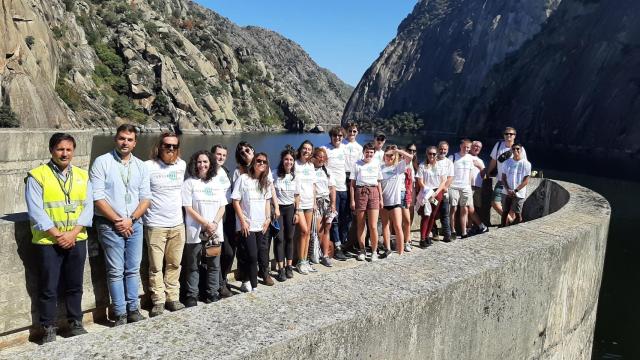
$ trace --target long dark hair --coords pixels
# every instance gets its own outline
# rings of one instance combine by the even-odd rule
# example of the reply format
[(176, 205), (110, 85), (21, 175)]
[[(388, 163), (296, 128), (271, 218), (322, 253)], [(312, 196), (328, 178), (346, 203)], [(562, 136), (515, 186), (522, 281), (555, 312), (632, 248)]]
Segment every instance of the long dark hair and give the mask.
[(245, 141), (242, 141), (237, 144), (235, 154), (235, 158), (237, 166), (244, 172), (248, 172), (248, 168), (249, 164), (245, 162), (245, 160), (242, 155), (244, 153), (243, 148), (250, 148), (254, 153), (254, 158), (255, 156), (255, 150), (252, 145)]
[(304, 145), (308, 144), (310, 145), (312, 149), (312, 154), (313, 152), (314, 146), (312, 142), (308, 140), (304, 140), (300, 145), (297, 150), (297, 157), (296, 155), (295, 159), (299, 160), (301, 156)]
[[(268, 178), (269, 170), (269, 162), (267, 154), (263, 152), (255, 154), (250, 164), (249, 163), (247, 174), (253, 179), (257, 179), (260, 191), (264, 191), (266, 189), (269, 182)], [(263, 173), (258, 176), (256, 176), (255, 168), (256, 164), (256, 159), (260, 156), (264, 156), (266, 162), (266, 169)]]
[(189, 160), (187, 167), (187, 175), (195, 178), (199, 178), (197, 167), (197, 161), (200, 155), (206, 155), (210, 162), (210, 167), (205, 176), (204, 180), (208, 181), (217, 175), (218, 166), (216, 162), (212, 153), (206, 150), (199, 150), (193, 154)]
[(295, 177), (295, 164), (296, 154), (295, 149), (290, 145), (288, 143), (285, 147), (285, 149), (281, 152), (280, 157), (280, 161), (277, 170), (277, 174), (278, 178), (283, 178), (286, 176), (286, 172), (284, 166), (284, 158), (286, 155), (290, 155), (294, 160), (292, 168), (290, 173), (293, 180)]
[(418, 154), (417, 149), (418, 149), (417, 145), (414, 143), (409, 143), (405, 148), (407, 152), (408, 152), (411, 147), (415, 148), (416, 150), (413, 154), (412, 163), (413, 168), (415, 172), (417, 172), (419, 167)]

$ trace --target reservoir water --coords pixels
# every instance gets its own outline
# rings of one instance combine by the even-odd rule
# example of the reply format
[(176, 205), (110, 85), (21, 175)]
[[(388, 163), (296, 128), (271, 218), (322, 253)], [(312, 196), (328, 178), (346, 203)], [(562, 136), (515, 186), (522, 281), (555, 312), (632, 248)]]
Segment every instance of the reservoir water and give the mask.
[[(640, 268), (635, 261), (640, 256), (640, 243), (634, 234), (640, 229), (640, 213), (637, 202), (640, 198), (640, 175), (636, 160), (592, 160), (588, 152), (581, 154), (568, 154), (556, 149), (550, 150), (536, 148), (525, 143), (528, 157), (534, 169), (543, 170), (545, 177), (576, 183), (589, 188), (603, 195), (611, 204), (612, 212), (594, 342), (593, 359), (640, 359), (640, 309), (637, 305), (640, 301)], [(230, 135), (185, 135), (181, 137), (182, 158), (187, 160), (193, 152), (202, 149), (209, 149), (215, 144), (224, 144), (229, 150), (227, 166), (231, 170), (235, 165), (234, 155), (236, 143), (243, 140), (253, 145), (256, 150), (268, 153), (271, 168), (277, 167), (280, 152), (287, 143), (297, 148), (306, 138), (317, 146), (329, 143), (329, 134), (267, 133), (247, 133)], [(424, 150), (429, 145), (436, 145), (439, 139), (404, 135), (388, 137), (387, 144), (406, 145), (411, 142), (416, 143), (419, 150), (418, 154), (420, 161), (424, 161)], [(148, 159), (149, 152), (157, 138), (157, 133), (140, 136), (134, 154), (144, 160)], [(113, 136), (95, 136), (92, 151), (92, 158), (113, 149)], [(481, 157), (487, 161), (495, 139), (485, 142)], [(457, 138), (446, 139), (451, 144), (450, 153), (458, 151)], [(363, 144), (372, 139), (371, 134), (360, 134), (357, 141)]]

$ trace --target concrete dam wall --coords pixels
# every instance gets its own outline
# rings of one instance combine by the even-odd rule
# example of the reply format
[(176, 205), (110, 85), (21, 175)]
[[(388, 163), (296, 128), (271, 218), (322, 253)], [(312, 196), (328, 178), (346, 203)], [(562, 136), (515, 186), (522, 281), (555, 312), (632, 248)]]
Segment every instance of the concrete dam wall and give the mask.
[[(278, 359), (291, 358), (391, 359), (590, 359), (610, 214), (609, 203), (598, 194), (575, 184), (535, 179), (524, 207), (528, 222), (448, 244), (438, 243), (427, 250), (323, 274), (286, 286), (260, 287), (258, 293), (238, 295), (224, 301), (188, 309), (141, 322), (69, 339), (61, 339), (28, 352), (12, 354), (11, 358), (219, 358)], [(30, 328), (37, 318), (35, 266), (30, 251), (30, 233), (24, 215), (5, 215), (0, 224), (0, 287), (0, 341), (8, 341), (16, 334)], [(108, 301), (100, 250), (91, 239), (86, 271), (83, 307), (87, 312), (102, 313)], [(39, 158), (10, 160), (21, 167), (49, 157), (45, 148)], [(27, 173), (16, 171), (15, 180)], [(2, 187), (9, 175), (2, 173)], [(22, 192), (15, 202), (22, 204)], [(13, 212), (24, 210), (16, 204)], [(50, 132), (41, 136), (48, 139)]]

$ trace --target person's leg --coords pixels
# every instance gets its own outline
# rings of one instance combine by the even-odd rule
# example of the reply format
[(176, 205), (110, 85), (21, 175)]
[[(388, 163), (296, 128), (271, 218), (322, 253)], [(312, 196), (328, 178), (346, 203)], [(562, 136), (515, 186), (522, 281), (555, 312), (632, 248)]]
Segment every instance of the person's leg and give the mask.
[(444, 241), (446, 242), (450, 241), (451, 237), (452, 229), (450, 225), (450, 209), (449, 196), (445, 195), (444, 194), (441, 202), (441, 206), (439, 210), (440, 218), (444, 233)]
[[(423, 210), (418, 210), (421, 214), (420, 231), (420, 239), (421, 241), (425, 241), (429, 236), (430, 235), (428, 230), (429, 228), (430, 218), (433, 216), (425, 216)], [(422, 206), (431, 206), (430, 204), (426, 204)]]
[(361, 252), (365, 252), (365, 215), (366, 211), (362, 210), (358, 210), (356, 214), (357, 230), (358, 239), (359, 243), (359, 248)]
[[(223, 286), (226, 286), (227, 280), (227, 276), (231, 271), (234, 259), (236, 255), (236, 251), (238, 247), (238, 235), (234, 230), (228, 231), (225, 228), (225, 232), (227, 235), (225, 241), (222, 243), (221, 256), (220, 260), (221, 264), (221, 282)], [(235, 230), (235, 224), (234, 225), (233, 225)]]
[(286, 208), (280, 205), (280, 210), (281, 216), (277, 218), (281, 228), (277, 235), (274, 238), (274, 254), (276, 262), (276, 267), (279, 271), (279, 269), (283, 268), (285, 255), (284, 254), (285, 229), (289, 224), (285, 224), (285, 214)]
[(168, 229), (167, 236), (167, 241), (165, 247), (165, 270), (164, 281), (166, 296), (166, 300), (170, 302), (174, 302), (179, 300), (180, 285), (179, 280), (181, 269), (181, 263), (185, 240), (185, 229), (183, 224), (178, 225), (178, 226)]
[(469, 207), (461, 205), (460, 208), (460, 223), (461, 235), (466, 237), (467, 235), (467, 227), (466, 229), (467, 224), (468, 208)]
[(39, 288), (38, 301), (39, 321), (42, 326), (56, 326), (57, 320), (57, 307), (58, 289), (63, 258), (63, 253), (65, 250), (56, 245), (33, 245), (37, 252), (39, 267)]
[(199, 265), (202, 253), (202, 243), (187, 243), (185, 246), (183, 256), (183, 268), (185, 276), (185, 286), (186, 284), (185, 294), (186, 298), (197, 299), (199, 294)]
[(306, 250), (308, 246), (308, 242), (310, 233), (310, 223), (311, 222), (307, 223), (307, 218), (304, 211), (300, 211), (302, 212), (297, 212), (298, 218), (297, 224), (299, 231), (297, 251), (298, 249), (298, 261), (305, 261), (307, 257), (307, 253)]
[[(411, 230), (412, 218), (413, 218), (411, 213), (413, 208), (411, 205), (410, 207), (401, 209), (402, 223), (403, 243), (410, 243), (411, 239)], [(404, 250), (400, 252), (396, 241), (396, 250), (401, 254)], [(404, 244), (403, 247), (404, 249)]]
[(368, 209), (367, 212), (368, 221), (368, 225), (370, 230), (370, 236), (371, 246), (373, 254), (376, 254), (376, 251), (378, 243), (378, 231), (377, 226), (379, 214), (379, 209)]
[(154, 305), (164, 304), (166, 300), (165, 288), (163, 272), (165, 252), (169, 230), (168, 228), (150, 227), (144, 226), (144, 238), (146, 239), (149, 268), (149, 289), (151, 293), (151, 299)]
[(351, 225), (351, 211), (349, 201), (349, 196), (347, 190), (342, 192), (337, 192), (336, 205), (338, 211), (338, 215), (334, 218), (333, 222), (337, 224), (339, 238), (338, 239), (339, 241), (334, 242), (336, 246), (340, 246), (342, 248), (348, 241), (348, 237), (349, 229)]
[(508, 215), (511, 209), (511, 197), (505, 195), (502, 199), (502, 207), (501, 222), (501, 226), (504, 227), (508, 226), (510, 222), (508, 218)]
[[(247, 257), (249, 254), (248, 246), (249, 248), (249, 236), (244, 236), (241, 231), (237, 235), (238, 242), (237, 251), (238, 263), (237, 261), (238, 271), (243, 273), (243, 277), (239, 280), (244, 283), (248, 281), (250, 261)], [(257, 248), (256, 250), (256, 259), (257, 257)]]
[(261, 241), (263, 240), (264, 234), (258, 231), (259, 232), (250, 232), (247, 241), (247, 248), (248, 252), (247, 256), (248, 268), (247, 270), (249, 279), (252, 289), (256, 289), (257, 287), (258, 256), (258, 248)]
[(99, 241), (103, 249), (105, 258), (105, 263), (109, 293), (113, 307), (113, 312), (116, 318), (126, 314), (126, 302), (124, 274), (125, 270), (125, 244), (128, 240), (124, 238), (117, 233), (112, 223), (101, 217), (97, 217), (94, 224), (96, 227)]
[(127, 304), (127, 311), (132, 312), (138, 310), (138, 304), (140, 277), (140, 265), (142, 256), (143, 238), (143, 228), (142, 223), (139, 221), (133, 224), (133, 232), (131, 236), (125, 240), (124, 257), (124, 276), (125, 296)]
[(392, 211), (393, 210), (388, 210), (384, 208), (380, 210), (380, 214), (382, 225), (382, 229), (383, 241), (385, 249), (386, 250), (390, 249), (390, 228), (389, 224), (390, 218), (390, 211)]
[(313, 217), (314, 210), (305, 210), (303, 213), (304, 220), (307, 227), (307, 231), (305, 236), (303, 238), (301, 245), (302, 248), (300, 252), (302, 257), (302, 259), (306, 261), (308, 255), (310, 238), (311, 234)]
[(443, 193), (439, 193), (436, 197), (437, 205), (429, 204), (424, 205), (427, 206), (431, 206), (431, 214), (429, 217), (427, 227), (425, 231), (427, 237), (425, 239), (429, 244), (430, 242), (429, 237), (434, 226), (435, 222), (439, 215), (444, 202), (443, 200), (444, 196)]
[[(399, 254), (403, 254), (404, 248), (404, 235), (402, 226), (403, 218), (403, 209), (399, 207), (394, 209), (390, 213), (390, 221), (394, 228), (396, 237), (396, 249)], [(390, 246), (386, 248), (390, 251)]]
[(65, 287), (65, 298), (67, 318), (69, 320), (82, 321), (82, 310), (81, 305), (83, 290), (83, 280), (84, 268), (87, 252), (87, 240), (82, 241), (77, 241), (75, 246), (66, 251), (62, 266), (62, 270)]
[(210, 301), (217, 301), (219, 298), (219, 294), (218, 290), (220, 286), (219, 280), (220, 264), (220, 256), (216, 256), (214, 257), (207, 257), (206, 260), (207, 264), (206, 293), (207, 299)]
[(503, 198), (503, 192), (502, 194), (503, 186), (502, 184), (499, 180), (494, 187), (492, 204), (492, 208), (501, 216), (503, 215), (503, 208), (502, 204), (504, 199)]
[(293, 259), (293, 244), (295, 229), (295, 223), (294, 225), (293, 220), (295, 213), (295, 208), (292, 204), (292, 206), (281, 208), (281, 215), (282, 219), (281, 226), (281, 233), (283, 236), (283, 247), (284, 251), (283, 256), (286, 260), (286, 265), (292, 265)]
[(269, 263), (270, 257), (270, 244), (271, 230), (268, 228), (261, 240), (257, 243), (258, 247), (258, 273), (263, 280), (269, 275), (270, 267)]

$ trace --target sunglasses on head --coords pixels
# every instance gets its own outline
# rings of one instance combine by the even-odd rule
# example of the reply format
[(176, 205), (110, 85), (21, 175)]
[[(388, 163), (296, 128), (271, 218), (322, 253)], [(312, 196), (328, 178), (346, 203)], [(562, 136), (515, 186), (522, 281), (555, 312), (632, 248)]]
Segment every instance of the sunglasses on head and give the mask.
[(179, 149), (179, 144), (174, 144), (162, 143), (162, 148), (167, 150), (172, 149)]

